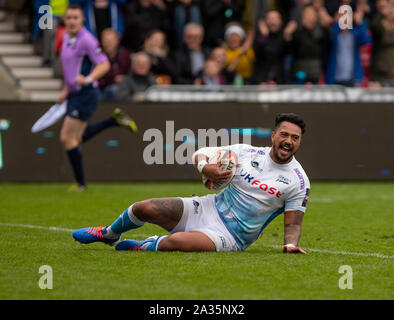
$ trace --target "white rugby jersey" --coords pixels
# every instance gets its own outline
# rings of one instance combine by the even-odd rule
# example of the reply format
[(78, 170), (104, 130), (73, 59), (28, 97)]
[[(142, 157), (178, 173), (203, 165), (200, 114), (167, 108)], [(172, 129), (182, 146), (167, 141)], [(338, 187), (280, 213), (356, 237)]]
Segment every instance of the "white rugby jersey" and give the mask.
[(209, 158), (216, 149), (229, 149), (237, 155), (237, 167), (235, 176), (227, 187), (215, 196), (215, 205), (219, 215), (229, 231), (235, 239), (240, 249), (244, 250), (257, 239), (263, 230), (273, 219), (284, 211), (297, 210), (305, 212), (310, 190), (310, 182), (300, 163), (294, 158), (287, 164), (277, 164), (270, 157), (270, 147), (256, 147), (245, 144), (239, 144), (216, 148), (205, 148), (198, 150), (198, 154), (206, 154)]

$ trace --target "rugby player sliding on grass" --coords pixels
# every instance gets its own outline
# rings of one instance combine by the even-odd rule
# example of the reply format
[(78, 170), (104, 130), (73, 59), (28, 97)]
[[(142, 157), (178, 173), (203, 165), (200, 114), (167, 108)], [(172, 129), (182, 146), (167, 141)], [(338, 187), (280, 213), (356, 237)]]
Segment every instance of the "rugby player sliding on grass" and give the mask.
[[(310, 189), (310, 183), (303, 169), (294, 156), (300, 146), (302, 136), (305, 130), (305, 125), (302, 119), (294, 114), (279, 114), (275, 120), (275, 128), (271, 134), (272, 147), (255, 147), (244, 144), (231, 145), (227, 147), (236, 154), (238, 161), (236, 173), (227, 187), (219, 193), (200, 197), (151, 199), (137, 202), (128, 207), (112, 225), (105, 227), (94, 227), (79, 229), (73, 232), (74, 239), (85, 244), (99, 241), (114, 246), (118, 250), (177, 251), (233, 251), (244, 250), (257, 240), (262, 231), (275, 217), (284, 212), (284, 253), (307, 253), (298, 246), (302, 223)], [(206, 164), (218, 148), (200, 148), (193, 156), (194, 166), (202, 173), (215, 181), (223, 181), (231, 178), (232, 171), (219, 171), (220, 164)], [(145, 222), (156, 224), (168, 231), (171, 235), (154, 236), (142, 241), (132, 240), (120, 240), (121, 233), (141, 227)]]

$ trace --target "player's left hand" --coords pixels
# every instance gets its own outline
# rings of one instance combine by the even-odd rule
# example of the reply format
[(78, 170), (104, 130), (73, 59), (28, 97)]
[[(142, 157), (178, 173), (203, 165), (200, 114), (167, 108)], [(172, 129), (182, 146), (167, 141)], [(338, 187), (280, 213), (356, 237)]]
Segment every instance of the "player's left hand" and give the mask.
[(307, 252), (301, 248), (296, 246), (284, 245), (283, 249), (283, 253), (296, 253), (307, 254)]
[(90, 80), (86, 77), (82, 75), (78, 75), (75, 81), (77, 81), (75, 82), (81, 85), (89, 85), (91, 82), (91, 80)]

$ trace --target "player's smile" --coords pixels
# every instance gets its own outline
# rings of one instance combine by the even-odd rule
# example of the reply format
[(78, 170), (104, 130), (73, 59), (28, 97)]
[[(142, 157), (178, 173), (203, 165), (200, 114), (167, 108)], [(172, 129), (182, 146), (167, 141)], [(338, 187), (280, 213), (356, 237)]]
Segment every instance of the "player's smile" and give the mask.
[(283, 143), (281, 145), (280, 143), (279, 150), (281, 154), (283, 154), (284, 157), (287, 158), (290, 156), (292, 156), (292, 151), (293, 149), (289, 144)]

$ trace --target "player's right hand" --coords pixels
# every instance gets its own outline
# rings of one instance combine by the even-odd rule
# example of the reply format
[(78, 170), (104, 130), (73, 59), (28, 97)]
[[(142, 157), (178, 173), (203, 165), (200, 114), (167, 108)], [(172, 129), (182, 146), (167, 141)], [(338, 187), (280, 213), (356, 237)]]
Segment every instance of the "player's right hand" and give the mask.
[(67, 90), (63, 89), (57, 101), (58, 104), (61, 104), (66, 100), (67, 96)]
[(232, 171), (230, 170), (226, 170), (224, 171), (220, 170), (221, 163), (217, 163), (215, 164), (206, 164), (203, 168), (202, 173), (209, 178), (215, 182), (224, 182), (229, 180), (232, 176)]
[(294, 253), (292, 254), (296, 253), (307, 254), (307, 252), (301, 248), (297, 246), (292, 246), (284, 245), (283, 249), (283, 253)]

